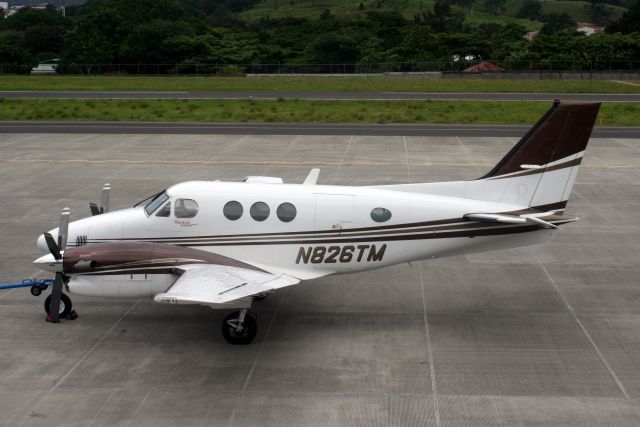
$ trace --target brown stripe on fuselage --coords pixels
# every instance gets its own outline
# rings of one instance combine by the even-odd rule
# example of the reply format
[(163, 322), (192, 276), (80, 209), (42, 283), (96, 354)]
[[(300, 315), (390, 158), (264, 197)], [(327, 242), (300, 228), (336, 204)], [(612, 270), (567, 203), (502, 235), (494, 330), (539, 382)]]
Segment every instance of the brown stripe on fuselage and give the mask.
[(533, 175), (540, 174), (556, 170), (577, 166), (581, 164), (582, 157), (581, 157), (558, 164), (538, 169), (533, 169), (523, 170), (522, 172), (513, 174), (505, 176), (498, 176), (490, 179), (496, 180), (503, 179), (515, 178), (529, 175)]
[[(105, 243), (76, 247), (65, 250), (63, 258), (63, 269), (66, 274), (77, 274), (87, 272), (87, 268), (80, 267), (81, 264), (94, 261), (96, 266), (88, 271), (94, 270), (98, 271), (129, 263), (139, 263), (139, 267), (144, 267), (144, 261), (149, 261), (150, 267), (155, 259), (196, 260), (207, 264), (228, 266), (258, 271), (264, 271), (253, 266), (234, 259), (217, 254), (188, 247), (173, 245), (144, 242), (129, 242), (125, 243)], [(175, 266), (180, 265), (179, 262), (170, 265)], [(184, 261), (183, 265), (189, 262)]]

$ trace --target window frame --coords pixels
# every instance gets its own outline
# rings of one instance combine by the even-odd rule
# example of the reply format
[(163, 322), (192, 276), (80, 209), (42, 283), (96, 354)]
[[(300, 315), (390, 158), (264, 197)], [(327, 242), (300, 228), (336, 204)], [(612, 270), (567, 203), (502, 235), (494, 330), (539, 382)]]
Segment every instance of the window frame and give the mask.
[[(162, 192), (157, 194), (150, 202), (145, 205), (144, 210), (148, 217), (152, 215), (170, 199), (170, 197), (165, 190)], [(148, 210), (148, 208), (154, 204), (157, 200), (161, 200), (152, 210)]]
[[(389, 221), (392, 217), (392, 213), (389, 209), (382, 207), (379, 206), (374, 208), (370, 211), (370, 217), (374, 222), (379, 223), (383, 223)], [(383, 216), (376, 218), (373, 213), (378, 210), (381, 210)]]
[[(165, 203), (160, 208), (155, 211), (154, 216), (156, 217), (163, 218), (167, 218), (171, 217), (172, 208), (172, 204), (171, 200), (170, 200)], [(166, 206), (169, 206), (168, 213), (167, 215), (160, 215), (160, 213), (164, 210)]]
[[(244, 214), (244, 207), (242, 203), (236, 200), (230, 200), (223, 205), (222, 212), (224, 217), (228, 220), (232, 221), (236, 221), (240, 219)], [(240, 208), (240, 212), (238, 216), (234, 218), (232, 218), (228, 216), (226, 210), (227, 206), (232, 203), (236, 203)]]
[[(265, 202), (261, 201), (257, 201), (252, 204), (250, 208), (249, 213), (252, 219), (257, 222), (263, 222), (267, 220), (270, 216), (271, 212), (271, 209), (269, 205)], [(257, 219), (254, 215), (254, 211), (253, 213), (254, 207), (255, 207), (260, 204), (265, 205), (267, 209), (266, 212), (266, 216), (263, 218)]]
[[(293, 203), (289, 202), (281, 202), (276, 209), (276, 215), (279, 220), (284, 223), (289, 223), (293, 221), (294, 221), (297, 216), (297, 209), (295, 205)], [(280, 214), (280, 210), (284, 205), (288, 205), (293, 208), (293, 216), (287, 219), (283, 219)]]
[[(197, 201), (193, 199), (189, 198), (177, 198), (173, 203), (173, 209), (174, 217), (178, 219), (188, 219), (193, 218), (197, 216), (199, 212), (199, 205)], [(193, 213), (193, 215), (187, 216), (178, 216), (178, 209), (176, 206), (179, 201), (188, 201), (193, 202), (195, 205), (195, 209), (191, 209), (185, 208), (185, 212)], [(184, 202), (183, 203), (184, 206)]]

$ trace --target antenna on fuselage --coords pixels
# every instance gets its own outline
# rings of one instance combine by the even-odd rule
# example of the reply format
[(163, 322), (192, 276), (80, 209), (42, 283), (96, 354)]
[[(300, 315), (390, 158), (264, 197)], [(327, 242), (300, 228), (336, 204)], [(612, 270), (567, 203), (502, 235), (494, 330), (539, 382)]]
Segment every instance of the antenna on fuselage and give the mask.
[(319, 176), (320, 170), (319, 168), (313, 168), (309, 173), (305, 179), (303, 183), (303, 185), (316, 185)]

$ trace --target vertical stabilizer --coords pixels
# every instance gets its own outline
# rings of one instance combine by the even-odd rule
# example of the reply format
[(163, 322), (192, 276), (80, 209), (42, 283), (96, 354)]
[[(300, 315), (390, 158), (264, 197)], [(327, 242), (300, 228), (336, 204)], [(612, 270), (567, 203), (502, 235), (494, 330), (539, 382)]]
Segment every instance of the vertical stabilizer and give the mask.
[(471, 198), (486, 199), (499, 202), (510, 203), (548, 209), (563, 209), (570, 194), (600, 107), (600, 103), (562, 104), (556, 101), (551, 108), (498, 163), (488, 174), (473, 182)]

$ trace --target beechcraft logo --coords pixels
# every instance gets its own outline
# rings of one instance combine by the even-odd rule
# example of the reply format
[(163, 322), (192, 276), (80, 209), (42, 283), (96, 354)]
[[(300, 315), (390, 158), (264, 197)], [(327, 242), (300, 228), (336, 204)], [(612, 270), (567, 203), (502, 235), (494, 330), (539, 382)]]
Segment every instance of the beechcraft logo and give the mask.
[(300, 247), (296, 259), (296, 264), (305, 263), (303, 264), (338, 263), (361, 262), (377, 262), (382, 261), (387, 247), (384, 243), (381, 247), (377, 248), (376, 245), (347, 245), (342, 247), (338, 246), (320, 246)]

